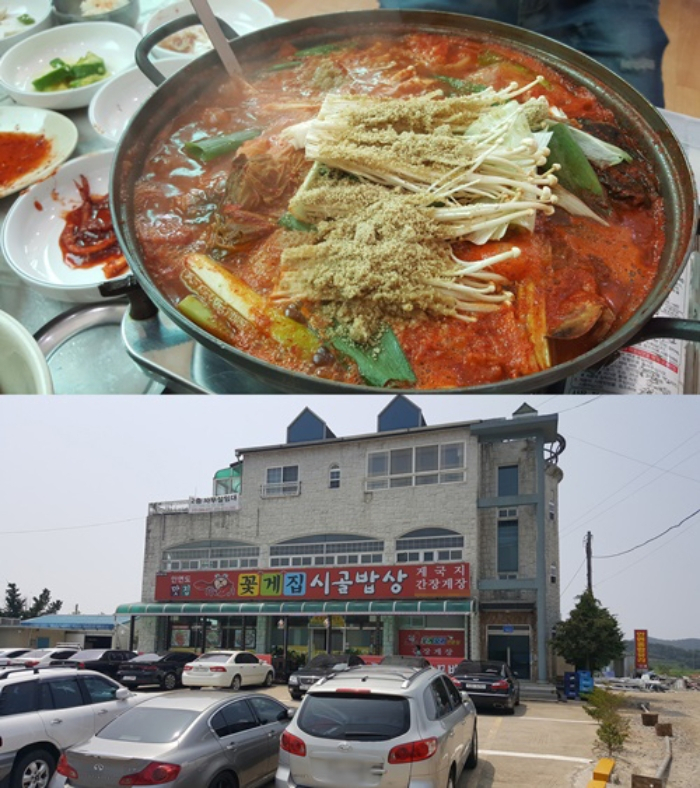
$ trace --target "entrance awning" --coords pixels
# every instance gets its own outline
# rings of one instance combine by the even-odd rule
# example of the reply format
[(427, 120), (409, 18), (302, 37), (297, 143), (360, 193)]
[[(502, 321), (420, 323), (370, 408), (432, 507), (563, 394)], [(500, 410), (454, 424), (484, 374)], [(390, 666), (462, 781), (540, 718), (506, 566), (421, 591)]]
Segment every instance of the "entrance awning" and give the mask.
[(116, 615), (163, 616), (216, 616), (239, 615), (274, 616), (311, 616), (325, 613), (351, 615), (369, 614), (388, 615), (428, 614), (435, 615), (466, 614), (472, 611), (472, 601), (467, 599), (426, 600), (410, 599), (412, 600), (353, 600), (250, 602), (232, 602), (142, 603), (121, 604), (116, 611)]

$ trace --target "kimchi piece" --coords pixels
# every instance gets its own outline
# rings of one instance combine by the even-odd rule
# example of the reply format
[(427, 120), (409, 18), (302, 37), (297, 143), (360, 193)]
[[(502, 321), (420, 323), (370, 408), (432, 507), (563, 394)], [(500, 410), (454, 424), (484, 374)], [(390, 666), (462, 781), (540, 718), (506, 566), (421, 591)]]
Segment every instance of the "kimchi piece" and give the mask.
[[(654, 168), (639, 155), (630, 133), (590, 91), (533, 56), (458, 34), (415, 32), (387, 35), (371, 32), (306, 47), (288, 42), (269, 42), (243, 66), (254, 90), (239, 103), (225, 83), (213, 84), (193, 106), (185, 107), (153, 141), (135, 192), (136, 227), (146, 268), (161, 291), (192, 321), (244, 352), (287, 369), (340, 382), (434, 390), (468, 387), (531, 375), (584, 353), (627, 322), (652, 288), (664, 242), (664, 209)], [(213, 158), (196, 157), (192, 151), (224, 149), (232, 137), (236, 148)]]
[(82, 174), (76, 183), (82, 203), (64, 215), (65, 225), (58, 240), (65, 263), (72, 268), (89, 268), (101, 266), (106, 279), (112, 279), (125, 273), (128, 269), (128, 265), (117, 241), (110, 212), (108, 195), (92, 195), (88, 179)]

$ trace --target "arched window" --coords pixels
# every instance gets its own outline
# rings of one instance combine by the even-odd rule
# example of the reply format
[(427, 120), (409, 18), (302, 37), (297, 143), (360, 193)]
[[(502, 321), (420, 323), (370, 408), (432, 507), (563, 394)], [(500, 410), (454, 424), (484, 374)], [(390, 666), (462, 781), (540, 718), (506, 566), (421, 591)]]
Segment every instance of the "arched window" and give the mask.
[(337, 565), (352, 565), (381, 564), (383, 560), (384, 541), (369, 539), (365, 536), (346, 534), (326, 534), (290, 539), (270, 547), (271, 567), (303, 567)]
[(161, 571), (169, 571), (219, 569), (243, 569), (259, 566), (260, 547), (242, 542), (225, 540), (192, 542), (173, 546), (163, 551), (161, 561)]
[(428, 563), (452, 561), (462, 561), (464, 557), (464, 536), (452, 530), (440, 528), (425, 528), (413, 530), (396, 540), (396, 563)]
[(330, 465), (329, 474), (329, 488), (336, 489), (340, 487), (341, 475), (340, 467), (336, 464)]

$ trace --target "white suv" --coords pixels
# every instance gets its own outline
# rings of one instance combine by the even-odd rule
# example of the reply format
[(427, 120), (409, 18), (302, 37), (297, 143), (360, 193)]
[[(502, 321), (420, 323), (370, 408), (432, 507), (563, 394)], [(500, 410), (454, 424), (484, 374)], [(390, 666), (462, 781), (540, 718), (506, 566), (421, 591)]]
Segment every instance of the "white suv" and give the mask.
[(466, 693), (461, 694), (445, 674), (432, 667), (417, 670), (409, 667), (368, 665), (351, 668), (330, 676), (310, 687), (298, 711), (281, 737), (279, 763), (276, 775), (276, 788), (454, 788), (464, 768), (475, 768), (478, 760), (477, 718), (474, 706)]
[(147, 696), (138, 696), (111, 679), (97, 672), (70, 668), (10, 668), (0, 671), (0, 784), (9, 776), (9, 788), (46, 788), (55, 770), (59, 756), (67, 747), (84, 742), (109, 722)]

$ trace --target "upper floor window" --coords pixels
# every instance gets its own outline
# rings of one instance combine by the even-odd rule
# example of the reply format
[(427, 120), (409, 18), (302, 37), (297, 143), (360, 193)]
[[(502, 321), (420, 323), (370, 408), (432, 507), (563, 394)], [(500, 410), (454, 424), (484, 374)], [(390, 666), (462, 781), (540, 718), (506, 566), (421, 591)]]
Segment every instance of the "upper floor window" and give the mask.
[(409, 447), (378, 452), (368, 453), (366, 490), (374, 490), (458, 482), (465, 481), (465, 450), (463, 442), (451, 443)]
[(169, 548), (163, 551), (161, 562), (161, 571), (167, 571), (226, 569), (243, 569), (257, 567), (259, 563), (260, 548), (239, 542), (211, 541), (213, 542), (194, 542)]
[(464, 536), (444, 529), (419, 529), (396, 540), (396, 557), (397, 563), (429, 563), (459, 561), (463, 560), (464, 546)]
[(262, 497), (295, 496), (300, 494), (299, 469), (297, 465), (291, 466), (281, 466), (268, 468), (266, 472), (266, 481), (261, 490)]
[(338, 534), (296, 538), (270, 547), (270, 567), (305, 567), (335, 565), (363, 565), (383, 562), (384, 544), (382, 540), (375, 540), (348, 534)]
[(338, 465), (335, 464), (330, 466), (329, 473), (329, 488), (334, 489), (340, 488), (341, 473), (340, 468)]
[(519, 544), (518, 520), (498, 520), (497, 551), (497, 571), (500, 578), (516, 577), (518, 572), (519, 556)]
[(498, 491), (497, 493), (499, 497), (511, 496), (515, 496), (519, 495), (519, 470), (518, 465), (508, 465), (498, 467)]

